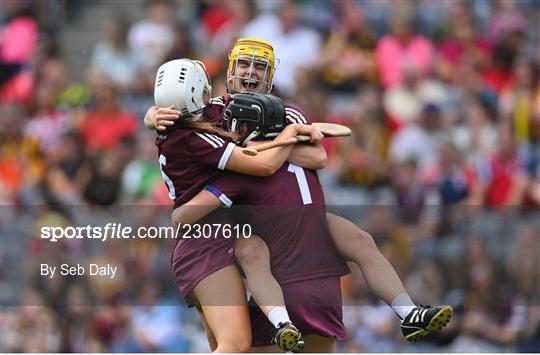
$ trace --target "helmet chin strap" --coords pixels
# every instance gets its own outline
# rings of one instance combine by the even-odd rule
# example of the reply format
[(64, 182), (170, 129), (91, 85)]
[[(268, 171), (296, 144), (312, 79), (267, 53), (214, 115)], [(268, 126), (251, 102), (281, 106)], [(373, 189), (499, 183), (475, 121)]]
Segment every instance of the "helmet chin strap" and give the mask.
[(242, 146), (245, 146), (247, 143), (248, 142), (257, 136), (259, 133), (258, 131), (254, 131), (250, 133), (241, 143)]

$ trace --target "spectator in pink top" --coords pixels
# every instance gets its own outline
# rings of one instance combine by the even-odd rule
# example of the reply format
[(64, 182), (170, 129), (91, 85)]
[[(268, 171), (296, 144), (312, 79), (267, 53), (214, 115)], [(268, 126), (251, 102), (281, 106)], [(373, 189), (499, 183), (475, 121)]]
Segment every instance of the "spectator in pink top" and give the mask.
[(413, 32), (412, 25), (412, 19), (410, 15), (405, 13), (396, 13), (390, 20), (390, 34), (384, 36), (377, 45), (376, 50), (376, 56), (379, 76), (384, 87), (387, 88), (393, 86), (402, 82), (406, 72), (411, 71), (419, 72), (420, 76), (424, 76), (429, 73), (432, 65), (434, 56), (433, 47), (430, 41), (424, 37)]

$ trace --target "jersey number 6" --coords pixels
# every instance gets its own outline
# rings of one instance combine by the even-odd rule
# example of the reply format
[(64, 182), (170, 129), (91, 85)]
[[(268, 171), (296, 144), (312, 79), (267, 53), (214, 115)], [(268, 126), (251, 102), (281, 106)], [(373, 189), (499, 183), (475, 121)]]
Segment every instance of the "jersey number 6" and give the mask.
[(169, 192), (169, 197), (172, 199), (176, 198), (175, 197), (175, 189), (172, 181), (166, 174), (163, 170), (163, 168), (166, 164), (166, 157), (162, 154), (160, 154), (159, 158), (160, 170), (163, 178), (168, 188)]

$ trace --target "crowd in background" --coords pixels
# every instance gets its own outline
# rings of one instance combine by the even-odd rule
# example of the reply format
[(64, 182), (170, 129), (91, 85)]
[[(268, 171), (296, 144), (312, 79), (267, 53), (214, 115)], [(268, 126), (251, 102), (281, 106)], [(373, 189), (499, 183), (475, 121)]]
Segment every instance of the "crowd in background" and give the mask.
[[(214, 96), (223, 95), (228, 50), (238, 37), (258, 37), (271, 42), (280, 61), (275, 76), (275, 94), (299, 106), (312, 121), (342, 123), (353, 129), (352, 138), (324, 140), (329, 166), (320, 173), (329, 209), (348, 218), (373, 235), (380, 248), (397, 269), (414, 301), (430, 304), (450, 303), (457, 311), (448, 328), (420, 344), (407, 344), (401, 336), (397, 317), (369, 292), (358, 268), (342, 280), (344, 318), (350, 338), (338, 346), (340, 351), (356, 352), (447, 351), (540, 351), (540, 71), (540, 4), (533, 0), (414, 1), (368, 0), (294, 1), (232, 0), (128, 2), (141, 8), (144, 18), (132, 19), (112, 13), (90, 53), (90, 64), (77, 82), (68, 68), (65, 49), (57, 37), (64, 24), (83, 18), (91, 2), (2, 0), (0, 40), (1, 157), (0, 166), (1, 207), (0, 285), (1, 311), (0, 346), (1, 351), (60, 352), (207, 351), (208, 346), (196, 312), (185, 307), (173, 283), (169, 264), (173, 241), (138, 240), (98, 242), (76, 239), (53, 243), (39, 238), (40, 227), (114, 223), (137, 226), (168, 225), (171, 204), (159, 168), (153, 134), (141, 124), (145, 111), (153, 102), (154, 72), (163, 61), (185, 57), (203, 60), (211, 74)], [(83, 277), (40, 277), (40, 264), (115, 263), (121, 266), (115, 279)]]

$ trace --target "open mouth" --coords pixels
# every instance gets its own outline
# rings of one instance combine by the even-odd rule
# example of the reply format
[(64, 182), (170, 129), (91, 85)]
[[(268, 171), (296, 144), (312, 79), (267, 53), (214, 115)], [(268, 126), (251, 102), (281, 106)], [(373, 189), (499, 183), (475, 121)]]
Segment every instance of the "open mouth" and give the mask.
[(251, 79), (246, 79), (242, 81), (242, 84), (243, 88), (248, 89), (256, 89), (258, 85), (258, 81)]

